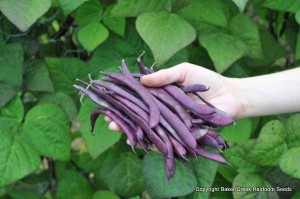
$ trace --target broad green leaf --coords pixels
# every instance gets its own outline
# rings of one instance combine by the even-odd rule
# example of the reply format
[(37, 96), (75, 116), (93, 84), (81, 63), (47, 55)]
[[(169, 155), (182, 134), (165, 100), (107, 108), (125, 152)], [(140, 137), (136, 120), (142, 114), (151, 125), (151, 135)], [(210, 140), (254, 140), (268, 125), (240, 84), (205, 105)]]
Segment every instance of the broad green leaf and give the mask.
[(260, 133), (256, 143), (253, 149), (247, 154), (248, 156), (247, 158), (254, 163), (264, 166), (274, 166), (278, 165), (279, 159), (282, 153), (286, 150), (285, 138), (285, 129), (281, 122), (280, 122), (276, 120), (273, 120), (265, 124)]
[[(273, 187), (274, 191), (259, 191), (259, 189), (266, 188), (272, 188), (272, 185), (267, 181), (258, 175), (249, 173), (244, 173), (240, 174), (234, 179), (232, 187), (236, 189), (236, 190), (240, 189), (240, 191), (234, 191), (233, 194), (234, 199), (249, 198), (270, 198), (275, 199), (279, 198), (276, 192), (276, 189), (274, 188)], [(247, 191), (242, 190), (239, 188), (244, 188), (250, 188), (253, 190)], [(256, 190), (252, 189), (254, 188), (258, 189)]]
[(121, 133), (112, 131), (108, 129), (108, 123), (104, 120), (104, 116), (100, 115), (102, 116), (99, 116), (95, 125), (94, 131), (94, 135), (91, 134), (90, 129), (91, 128), (89, 120), (86, 120), (82, 125), (80, 130), (83, 137), (86, 143), (88, 150), (89, 154), (91, 155), (93, 159), (97, 158), (99, 155), (108, 149), (117, 142), (118, 142), (121, 137)]
[(89, 0), (80, 6), (76, 11), (75, 18), (75, 22), (80, 25), (86, 25), (93, 22), (98, 22), (101, 20), (102, 16), (103, 9), (102, 6), (98, 0)]
[(114, 5), (111, 11), (111, 15), (113, 16), (132, 17), (136, 17), (145, 12), (151, 12), (166, 11), (170, 11), (170, 9), (171, 5), (170, 0), (163, 0), (165, 1), (157, 0), (118, 0), (116, 5)]
[(82, 104), (76, 119), (76, 121), (81, 122), (89, 121), (91, 112), (95, 110), (97, 108), (99, 108), (99, 105), (96, 104), (91, 101), (90, 99), (86, 98), (87, 99), (83, 101), (83, 104)]
[(287, 127), (287, 131), (286, 140), (289, 147), (300, 147), (300, 114), (294, 114), (296, 115), (292, 115), (288, 120), (286, 125)]
[(74, 101), (70, 96), (66, 94), (61, 92), (56, 92), (58, 93), (50, 94), (43, 94), (40, 98), (40, 103), (51, 103), (55, 104), (61, 108), (69, 118), (69, 121), (73, 121), (77, 115), (77, 109), (76, 105)]
[(34, 63), (27, 67), (26, 72), (24, 79), (25, 85), (28, 90), (33, 91), (38, 91), (53, 92), (54, 90), (52, 82), (49, 75), (49, 72), (44, 62), (38, 61), (34, 62)]
[(152, 13), (146, 13), (139, 16), (136, 21), (136, 27), (138, 32), (146, 43), (148, 44), (150, 48), (153, 53), (155, 59), (160, 66), (169, 59), (173, 55), (178, 51), (186, 46), (192, 42), (196, 38), (196, 33), (193, 27), (186, 21), (176, 14), (172, 14), (167, 12), (160, 12), (156, 13), (150, 12)]
[(124, 36), (125, 34), (126, 18), (124, 17), (115, 17), (105, 16), (103, 19), (103, 23), (108, 29), (121, 36)]
[(20, 91), (19, 88), (16, 87), (9, 84), (0, 82), (0, 97), (1, 95), (0, 102), (0, 108), (7, 104), (16, 94)]
[(230, 32), (230, 33), (247, 45), (247, 46), (249, 50), (246, 55), (250, 57), (257, 58), (262, 58), (262, 49), (259, 34), (258, 28), (256, 23), (254, 23), (250, 17), (246, 15), (238, 15), (234, 17), (233, 17), (231, 21), (230, 20), (228, 28)]
[(64, 14), (67, 15), (70, 13), (85, 2), (89, 0), (71, 0), (73, 1), (67, 0), (56, 0), (59, 2), (60, 6), (62, 9)]
[(248, 48), (246, 44), (233, 36), (225, 33), (210, 33), (204, 34), (199, 36), (199, 40), (202, 46), (207, 50), (209, 55), (213, 61), (217, 72), (221, 73), (225, 71), (232, 64), (247, 53), (248, 52)]
[(87, 79), (87, 75), (89, 72), (89, 68), (87, 64), (76, 58), (46, 58), (45, 61), (48, 67), (50, 74), (55, 90), (55, 91), (59, 91), (64, 92), (68, 94), (73, 94), (77, 92), (75, 88), (73, 88), (73, 84), (77, 83), (76, 81), (77, 77), (79, 79), (85, 80)]
[(232, 183), (235, 177), (235, 175), (236, 177), (238, 173), (236, 168), (231, 167), (227, 165), (220, 164), (218, 167), (218, 172), (223, 178), (227, 180), (227, 181)]
[(53, 104), (40, 104), (31, 109), (26, 115), (24, 127), (22, 132), (22, 136), (31, 143), (34, 148), (42, 155), (52, 158), (56, 160), (60, 160), (64, 161), (70, 159), (70, 152), (71, 140), (69, 128), (68, 120), (64, 112), (57, 106)]
[(64, 173), (58, 181), (56, 193), (56, 198), (59, 199), (75, 199), (92, 198), (93, 192), (93, 190), (88, 181), (83, 175), (73, 170), (68, 170), (64, 172)]
[(37, 152), (28, 143), (21, 139), (21, 137), (12, 134), (12, 132), (8, 132), (0, 131), (0, 138), (1, 142), (0, 149), (0, 187), (9, 184), (18, 180), (29, 174), (37, 169), (40, 163), (40, 158)]
[(108, 30), (100, 23), (94, 22), (95, 23), (91, 23), (85, 26), (78, 31), (78, 39), (84, 48), (88, 51), (92, 51), (99, 45), (106, 40), (109, 34)]
[(135, 196), (141, 194), (144, 190), (144, 179), (142, 175), (142, 170), (143, 164), (142, 160), (135, 155), (124, 155), (119, 158), (112, 161), (100, 170), (102, 180), (109, 188), (113, 192), (119, 195), (124, 197), (128, 197)]
[(286, 56), (286, 51), (281, 45), (278, 41), (275, 40), (268, 30), (261, 29), (259, 33), (260, 40), (261, 46), (262, 44), (263, 57), (258, 59), (249, 58), (247, 57), (243, 58), (244, 62), (244, 65), (254, 67), (270, 66), (273, 62), (282, 57)]
[(252, 130), (252, 123), (250, 119), (240, 119), (242, 120), (238, 120), (236, 125), (232, 126), (224, 127), (220, 133), (221, 135), (226, 141), (236, 143), (242, 143), (248, 140), (250, 137)]
[(19, 96), (17, 96), (11, 100), (6, 106), (0, 109), (0, 130), (6, 131), (11, 130), (21, 123), (23, 119), (24, 112), (24, 108), (21, 100)]
[[(0, 77), (0, 82), (8, 83), (8, 84), (16, 86), (21, 86), (22, 84), (23, 68), (23, 50), (20, 44), (11, 44), (7, 45), (0, 45), (0, 66), (1, 70)], [(6, 1), (0, 1), (0, 6), (1, 4), (2, 3)]]
[[(199, 156), (197, 160), (195, 159), (191, 160), (190, 163), (196, 175), (197, 181), (197, 187), (206, 187), (204, 188), (212, 187), (217, 171), (218, 165), (216, 162), (211, 161), (211, 160), (200, 157)], [(190, 199), (208, 199), (210, 195), (210, 193), (208, 192), (196, 192), (191, 195)]]
[(225, 27), (227, 26), (227, 20), (225, 14), (223, 10), (222, 5), (220, 0), (203, 0), (199, 1), (193, 1), (192, 3), (178, 11), (178, 14), (184, 18), (188, 20), (194, 21), (196, 23), (205, 23), (218, 26)]
[(296, 0), (267, 0), (264, 4), (265, 7), (270, 8), (276, 10), (284, 11), (289, 12), (293, 12), (293, 13), (297, 12), (300, 8), (300, 1)]
[(289, 151), (284, 152), (280, 159), (279, 165), (282, 171), (289, 175), (294, 177), (300, 179), (300, 167), (299, 169), (300, 158), (299, 153), (300, 155), (300, 147), (296, 148), (294, 148), (287, 150)]
[(95, 192), (92, 199), (119, 199), (118, 195), (115, 194), (115, 193), (108, 191), (99, 191)]
[(51, 0), (1, 0), (0, 3), (0, 9), (3, 14), (15, 25), (19, 28), (18, 29), (22, 31), (26, 31), (34, 22), (44, 14), (47, 12), (51, 5)]
[(248, 141), (234, 146), (229, 148), (226, 150), (224, 155), (227, 160), (234, 166), (234, 168), (238, 170), (238, 172), (255, 172), (256, 168), (256, 165), (251, 162), (247, 159), (247, 154), (254, 148), (255, 144), (255, 140), (248, 140)]
[(227, 77), (244, 78), (249, 76), (249, 73), (246, 67), (242, 66), (238, 64), (233, 64), (230, 68), (229, 67), (223, 75)]
[(143, 56), (143, 60), (146, 65), (148, 63), (152, 65), (154, 61), (153, 61), (151, 52), (149, 48), (148, 48), (140, 37), (133, 25), (128, 24), (126, 27), (126, 34), (123, 38), (114, 34), (110, 34), (109, 38), (102, 44), (96, 48), (94, 52), (92, 57), (91, 64), (93, 74), (97, 75), (96, 78), (99, 74), (99, 71), (105, 71), (120, 72), (119, 68), (121, 61), (121, 59), (125, 59), (126, 63), (129, 68), (131, 72), (139, 72), (137, 65), (136, 60), (139, 55), (144, 51), (146, 51), (145, 55)]
[(144, 162), (143, 173), (145, 180), (146, 189), (152, 198), (168, 198), (188, 195), (194, 191), (197, 184), (197, 180), (194, 173), (187, 167), (182, 164), (177, 162), (176, 167), (175, 175), (168, 181), (165, 173), (163, 155), (153, 152), (149, 152), (144, 158)]
[(249, 0), (231, 0), (234, 2), (241, 12), (243, 12), (245, 8), (248, 1)]

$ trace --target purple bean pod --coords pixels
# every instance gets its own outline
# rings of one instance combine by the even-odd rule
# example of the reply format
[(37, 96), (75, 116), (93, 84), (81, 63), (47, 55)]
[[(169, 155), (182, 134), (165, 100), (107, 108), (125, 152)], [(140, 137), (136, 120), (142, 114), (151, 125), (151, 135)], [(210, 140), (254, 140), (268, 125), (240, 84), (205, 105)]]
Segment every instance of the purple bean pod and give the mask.
[(148, 105), (150, 114), (149, 123), (151, 128), (152, 128), (158, 125), (159, 122), (160, 112), (154, 100), (154, 98), (147, 89), (135, 81), (123, 75), (110, 73), (106, 73), (102, 72), (101, 74), (106, 75), (111, 78), (115, 79), (125, 84), (131, 89), (133, 90), (142, 98), (144, 102)]
[(163, 87), (164, 89), (184, 106), (197, 114), (206, 115), (212, 114), (214, 111), (215, 110), (211, 107), (207, 105), (203, 104), (199, 104), (193, 101), (193, 99), (188, 96), (179, 88), (175, 86), (171, 85), (167, 85)]

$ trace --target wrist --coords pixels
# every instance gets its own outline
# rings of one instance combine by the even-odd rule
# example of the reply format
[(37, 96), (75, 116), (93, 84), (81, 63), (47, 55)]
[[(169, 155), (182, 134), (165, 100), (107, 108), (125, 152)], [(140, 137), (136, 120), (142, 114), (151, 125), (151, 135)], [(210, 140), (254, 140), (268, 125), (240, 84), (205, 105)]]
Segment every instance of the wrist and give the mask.
[(229, 87), (229, 92), (231, 92), (234, 100), (235, 107), (232, 108), (235, 109), (233, 117), (234, 119), (238, 119), (247, 117), (247, 110), (249, 106), (248, 105), (247, 98), (245, 95), (245, 94), (244, 90), (247, 89), (244, 83), (241, 78), (229, 78), (225, 77), (225, 81), (226, 81)]

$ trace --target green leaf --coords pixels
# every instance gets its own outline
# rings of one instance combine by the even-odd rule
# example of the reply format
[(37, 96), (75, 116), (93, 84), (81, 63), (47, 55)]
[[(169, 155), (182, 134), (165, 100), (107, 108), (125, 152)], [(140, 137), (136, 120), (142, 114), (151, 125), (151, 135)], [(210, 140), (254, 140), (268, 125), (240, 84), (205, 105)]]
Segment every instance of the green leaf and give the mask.
[(93, 192), (93, 190), (90, 185), (88, 181), (84, 176), (77, 172), (73, 170), (67, 170), (59, 180), (57, 185), (57, 189), (56, 198), (59, 199), (75, 199), (88, 198), (92, 198)]
[(67, 15), (70, 13), (85, 2), (89, 0), (77, 0), (73, 1), (65, 0), (56, 0), (59, 2), (60, 6), (62, 9), (64, 14)]
[(90, 131), (90, 124), (89, 120), (87, 120), (83, 123), (80, 131), (86, 143), (88, 150), (89, 154), (91, 155), (93, 159), (97, 158), (98, 156), (109, 148), (117, 142), (118, 142), (121, 137), (121, 133), (112, 131), (108, 129), (108, 123), (104, 121), (104, 116), (102, 115), (100, 116), (99, 116), (95, 125), (94, 132), (95, 135), (92, 135)]
[(249, 52), (247, 52), (247, 56), (257, 58), (261, 58), (262, 56), (262, 51), (261, 44), (259, 38), (259, 34), (258, 30), (257, 25), (249, 16), (245, 15), (237, 15), (231, 20), (228, 27), (231, 34), (242, 41), (248, 46)]
[(249, 0), (231, 0), (234, 2), (241, 12), (243, 12), (245, 8), (248, 1)]
[(40, 103), (52, 103), (60, 107), (65, 113), (68, 117), (69, 121), (73, 121), (77, 115), (77, 109), (76, 105), (74, 101), (70, 96), (66, 94), (61, 92), (56, 92), (58, 93), (50, 94), (43, 94), (40, 98)]
[(276, 189), (274, 188), (273, 187), (274, 191), (257, 191), (253, 190), (253, 186), (257, 189), (266, 188), (272, 188), (272, 185), (267, 181), (261, 177), (255, 174), (245, 173), (241, 173), (243, 174), (240, 174), (234, 179), (232, 188), (233, 187), (237, 190), (240, 188), (252, 188), (252, 190), (250, 191), (244, 191), (242, 190), (238, 191), (234, 191), (233, 194), (234, 199), (249, 198), (271, 198), (275, 199), (279, 198), (276, 192)]
[(205, 23), (222, 27), (226, 27), (227, 25), (227, 20), (225, 14), (223, 10), (222, 5), (220, 0), (203, 0), (199, 1), (193, 1), (192, 3), (178, 11), (178, 14), (184, 18), (188, 20), (190, 20), (196, 23)]
[[(8, 84), (16, 86), (21, 86), (22, 84), (23, 68), (23, 50), (20, 44), (11, 44), (7, 45), (4, 45), (0, 46), (0, 55), (1, 53), (0, 60), (0, 66), (1, 70), (0, 77), (0, 82), (8, 83)], [(0, 1), (0, 7), (2, 3), (7, 1)]]
[(102, 24), (98, 23), (94, 22), (96, 23), (91, 23), (85, 26), (78, 31), (78, 39), (84, 48), (89, 51), (93, 51), (94, 49), (108, 38), (109, 33), (107, 29)]
[(108, 199), (119, 199), (118, 195), (114, 194), (113, 192), (107, 191), (96, 191), (98, 192), (94, 192), (96, 193), (94, 194), (92, 199), (105, 199), (103, 198)]
[(114, 159), (108, 164), (104, 166), (101, 170), (101, 176), (102, 180), (109, 188), (113, 192), (119, 195), (124, 197), (128, 197), (135, 196), (142, 193), (144, 190), (144, 180), (142, 174), (142, 169), (143, 163), (141, 159), (134, 155), (124, 155), (117, 159)]
[(238, 173), (236, 168), (231, 167), (227, 165), (220, 164), (218, 167), (218, 172), (223, 178), (227, 180), (227, 181), (232, 183), (235, 177), (235, 175), (236, 177)]
[[(218, 165), (217, 163), (205, 158), (200, 157), (199, 156), (197, 160), (195, 159), (191, 160), (190, 164), (191, 164), (193, 168), (196, 175), (197, 181), (197, 186), (200, 187), (204, 187), (209, 188), (207, 187), (212, 187), (217, 171)], [(197, 199), (208, 199), (210, 195), (210, 193), (208, 192), (194, 192), (191, 197), (188, 198)]]
[(282, 57), (286, 56), (286, 51), (281, 45), (278, 41), (277, 42), (273, 36), (272, 36), (268, 30), (262, 29), (261, 29), (259, 33), (260, 33), (259, 38), (260, 36), (260, 42), (262, 46), (263, 56), (263, 57), (258, 59), (248, 58), (245, 57), (243, 60), (245, 61), (245, 64), (243, 65), (254, 67), (270, 66), (273, 62)]
[(242, 120), (238, 120), (236, 125), (234, 126), (232, 126), (224, 127), (220, 133), (221, 135), (226, 141), (236, 143), (242, 143), (248, 140), (250, 137), (252, 130), (252, 123), (250, 119), (240, 119)]
[(118, 35), (122, 36), (126, 35), (125, 34), (126, 18), (124, 17), (115, 17), (105, 16), (103, 19), (103, 24), (108, 27), (108, 29), (112, 31)]
[(249, 16), (245, 15), (238, 15), (234, 17), (233, 17), (229, 24), (228, 28), (232, 35), (233, 35), (247, 45), (249, 51), (248, 51), (246, 55), (250, 57), (257, 58), (262, 58), (262, 49), (257, 25)]
[(15, 25), (19, 28), (18, 29), (22, 31), (26, 31), (34, 22), (44, 14), (47, 12), (51, 5), (51, 0), (1, 0), (0, 3), (0, 9), (3, 14)]
[(40, 163), (40, 158), (37, 152), (28, 144), (18, 136), (12, 136), (12, 132), (8, 132), (0, 131), (0, 138), (1, 142), (0, 149), (0, 187), (9, 184), (18, 180), (22, 178), (37, 169)]
[(88, 65), (79, 59), (75, 58), (46, 58), (45, 61), (48, 67), (53, 84), (56, 91), (59, 91), (64, 92), (68, 94), (73, 94), (77, 92), (77, 90), (73, 88), (73, 84), (76, 83), (76, 78), (80, 79), (85, 80), (87, 79), (87, 75), (89, 71)]
[(193, 172), (187, 167), (177, 162), (176, 167), (175, 175), (168, 181), (165, 173), (163, 155), (153, 152), (149, 152), (144, 158), (144, 162), (143, 173), (145, 180), (146, 189), (152, 198), (169, 198), (173, 197), (184, 196), (190, 193), (192, 193), (197, 185), (197, 181), (195, 176)]
[(99, 1), (97, 0), (89, 0), (80, 6), (76, 11), (75, 18), (75, 22), (79, 25), (86, 25), (93, 22), (98, 22), (101, 20), (102, 16), (103, 8)]
[(95, 110), (97, 108), (99, 108), (99, 105), (96, 104), (89, 99), (85, 99), (87, 100), (84, 100), (82, 105), (77, 116), (76, 121), (81, 122), (89, 121), (91, 112)]
[(71, 140), (69, 128), (68, 120), (64, 112), (60, 108), (53, 104), (40, 104), (31, 109), (27, 114), (25, 120), (23, 131), (21, 134), (33, 147), (37, 149), (40, 154), (58, 160), (64, 161), (70, 159), (70, 152)]
[(285, 135), (285, 131), (284, 127), (281, 122), (280, 122), (276, 120), (273, 120), (265, 124), (260, 133), (256, 143), (253, 149), (248, 153), (248, 157), (247, 158), (254, 163), (264, 166), (274, 166), (278, 165), (279, 159), (281, 155), (285, 150), (286, 149), (285, 138), (284, 140)]
[(161, 65), (169, 59), (173, 55), (178, 51), (186, 46), (192, 42), (196, 38), (196, 33), (193, 27), (186, 21), (176, 14), (172, 14), (167, 12), (161, 12), (155, 13), (146, 13), (141, 15), (137, 18), (136, 25), (137, 30), (143, 39), (149, 46), (153, 54), (156, 61)]
[(225, 33), (211, 33), (203, 34), (199, 36), (199, 40), (202, 46), (207, 50), (209, 55), (213, 61), (217, 72), (221, 73), (228, 69), (231, 64), (232, 64), (248, 52), (248, 48), (246, 44), (243, 42), (237, 39), (233, 36)]
[(293, 147), (300, 147), (300, 114), (294, 114), (296, 115), (292, 115), (288, 120), (286, 125), (287, 127), (287, 133), (286, 137), (287, 143), (290, 148)]
[(19, 88), (16, 87), (9, 84), (0, 82), (0, 97), (1, 95), (0, 102), (0, 108), (7, 104), (19, 91)]
[(300, 8), (300, 1), (294, 0), (267, 0), (264, 4), (265, 7), (270, 8), (276, 10), (284, 11), (289, 12), (293, 12), (293, 13), (297, 12)]
[(22, 122), (24, 113), (24, 108), (21, 100), (19, 96), (17, 96), (9, 102), (6, 106), (0, 109), (0, 130), (6, 131), (11, 130)]
[(44, 62), (39, 61), (35, 61), (34, 63), (27, 67), (26, 73), (24, 79), (25, 85), (28, 90), (33, 91), (38, 91), (53, 92), (54, 90), (52, 82), (49, 75), (49, 72)]
[(166, 11), (170, 11), (171, 4), (169, 0), (162, 1), (160, 0), (118, 0), (116, 5), (114, 5), (111, 11), (111, 15), (113, 16), (132, 17), (136, 17), (145, 12), (151, 12)]
[(138, 68), (136, 62), (137, 57), (144, 51), (147, 53), (142, 57), (145, 64), (149, 63), (153, 64), (150, 61), (152, 58), (151, 52), (140, 37), (137, 32), (133, 25), (128, 24), (126, 27), (126, 33), (124, 38), (114, 34), (110, 34), (109, 38), (94, 51), (91, 62), (92, 73), (98, 76), (100, 71), (110, 71), (119, 72), (118, 66), (120, 65), (121, 59), (125, 59), (127, 65), (132, 72), (138, 72)]
[(247, 159), (247, 154), (254, 148), (255, 144), (255, 140), (248, 140), (248, 141), (234, 146), (229, 148), (226, 150), (224, 155), (227, 160), (239, 171), (237, 172), (255, 172), (256, 168), (256, 165), (251, 162)]
[(300, 170), (299, 166), (300, 158), (299, 153), (300, 155), (300, 147), (296, 148), (294, 148), (287, 150), (289, 151), (284, 152), (280, 159), (279, 165), (282, 171), (291, 176), (296, 178), (300, 179)]

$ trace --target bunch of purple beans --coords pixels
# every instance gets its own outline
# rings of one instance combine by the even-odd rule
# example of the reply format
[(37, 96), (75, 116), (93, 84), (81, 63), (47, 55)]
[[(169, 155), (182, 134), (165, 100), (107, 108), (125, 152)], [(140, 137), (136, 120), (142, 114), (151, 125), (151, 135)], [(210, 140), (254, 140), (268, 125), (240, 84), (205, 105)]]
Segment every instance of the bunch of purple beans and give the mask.
[[(122, 130), (126, 135), (133, 150), (137, 146), (146, 150), (149, 146), (153, 146), (164, 155), (164, 164), (166, 175), (168, 180), (175, 174), (175, 158), (186, 163), (186, 157), (194, 157), (201, 156), (223, 164), (230, 164), (218, 153), (207, 152), (206, 147), (210, 147), (219, 151), (226, 147), (224, 140), (220, 137), (218, 133), (212, 130), (213, 127), (226, 126), (235, 123), (226, 113), (216, 108), (202, 98), (199, 92), (204, 92), (209, 89), (205, 86), (200, 84), (188, 86), (184, 86), (178, 83), (172, 84), (157, 88), (146, 87), (140, 83), (139, 79), (144, 75), (154, 72), (142, 63), (141, 57), (137, 57), (137, 64), (141, 73), (131, 73), (128, 69), (124, 60), (121, 61), (121, 74), (117, 73), (99, 72), (106, 77), (101, 80), (93, 80), (89, 74), (90, 84), (79, 79), (78, 81), (84, 84), (86, 88), (76, 85), (73, 86), (79, 90), (81, 94), (85, 95), (100, 107), (92, 112), (90, 116), (91, 126), (91, 132), (93, 132), (95, 123), (100, 114), (106, 115), (114, 121)], [(196, 103), (188, 94), (191, 93), (199, 97), (203, 102), (203, 104)]]

